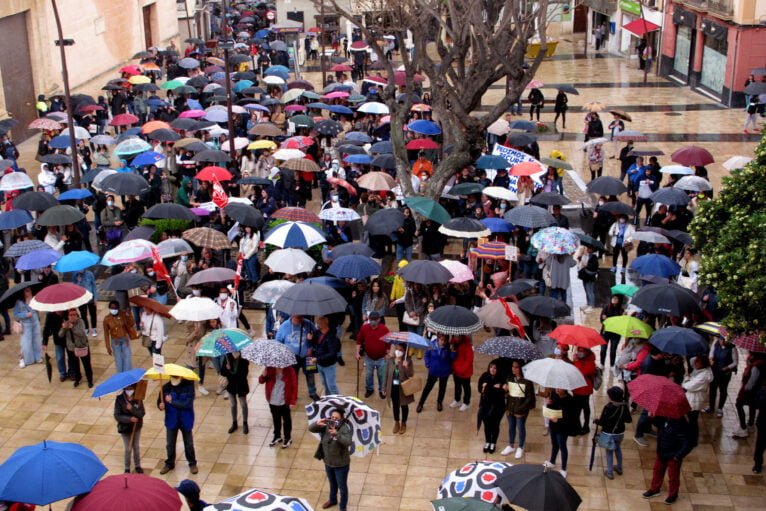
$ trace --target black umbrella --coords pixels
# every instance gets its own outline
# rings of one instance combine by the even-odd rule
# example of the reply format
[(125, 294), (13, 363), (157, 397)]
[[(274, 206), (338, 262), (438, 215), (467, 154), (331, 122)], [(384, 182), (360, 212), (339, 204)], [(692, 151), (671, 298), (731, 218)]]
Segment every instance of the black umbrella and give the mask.
[(497, 295), (504, 298), (514, 295), (518, 295), (525, 292), (536, 288), (538, 284), (538, 281), (534, 279), (517, 279), (510, 283), (502, 286), (496, 291)]
[(175, 129), (189, 131), (195, 131), (199, 129), (200, 123), (194, 119), (188, 118), (182, 118), (178, 117), (170, 123), (171, 127)]
[(112, 291), (125, 291), (145, 286), (151, 285), (153, 281), (143, 275), (126, 272), (123, 272), (108, 278), (103, 282), (102, 287), (103, 290)]
[(565, 205), (570, 203), (571, 201), (562, 195), (558, 193), (552, 192), (543, 192), (533, 196), (529, 201), (534, 204), (547, 206), (560, 205)]
[(678, 206), (680, 205), (685, 206), (689, 204), (690, 198), (688, 194), (683, 190), (676, 188), (664, 187), (654, 192), (650, 197), (652, 201), (670, 206)]
[(545, 209), (538, 206), (530, 205), (518, 206), (505, 213), (504, 219), (514, 225), (523, 227), (532, 228), (548, 227), (556, 223), (556, 219)]
[(223, 163), (231, 161), (230, 157), (225, 151), (210, 150), (200, 152), (193, 157), (193, 161), (198, 162)]
[(40, 160), (41, 162), (46, 163), (53, 165), (69, 165), (73, 162), (70, 157), (63, 154), (54, 153), (56, 154), (48, 154), (41, 157)]
[(224, 212), (230, 217), (244, 226), (248, 226), (256, 229), (260, 229), (265, 225), (265, 221), (261, 212), (253, 207), (242, 204), (233, 203), (228, 205), (224, 208)]
[(682, 356), (686, 358), (707, 353), (708, 349), (708, 345), (704, 338), (698, 333), (690, 328), (672, 326), (656, 330), (650, 337), (649, 342), (663, 352)]
[(643, 286), (632, 298), (631, 303), (640, 308), (645, 312), (657, 315), (680, 316), (691, 314), (699, 311), (698, 300), (697, 295), (688, 289), (674, 283), (662, 283), (660, 284), (651, 284)]
[(130, 231), (123, 239), (123, 241), (127, 241), (139, 239), (149, 241), (154, 233), (155, 229), (149, 226), (139, 226)]
[(636, 148), (632, 149), (628, 154), (628, 156), (661, 156), (665, 154), (662, 150), (655, 147), (645, 146), (646, 147)]
[(536, 316), (551, 318), (552, 319), (569, 315), (571, 311), (570, 307), (564, 302), (560, 300), (545, 296), (531, 296), (521, 299), (518, 305), (523, 311)]
[(416, 260), (399, 269), (398, 273), (405, 281), (423, 284), (443, 284), (449, 282), (453, 277), (452, 273), (444, 266), (435, 261), (429, 260)]
[(187, 81), (185, 85), (197, 88), (201, 88), (208, 84), (209, 82), (208, 78), (203, 75), (197, 75)]
[(463, 307), (455, 305), (446, 305), (437, 308), (425, 318), (425, 326), (435, 332), (450, 335), (469, 335), (481, 329), (483, 324), (477, 315), (471, 311)]
[(600, 241), (583, 233), (574, 232), (580, 240), (581, 244), (592, 247), (597, 250), (603, 251), (607, 250), (606, 249), (605, 245)]
[(102, 171), (107, 169), (101, 168), (95, 168), (87, 171), (81, 178), (81, 183), (91, 183)]
[(72, 206), (66, 205), (57, 205), (46, 210), (37, 220), (36, 224), (43, 226), (60, 226), (73, 224), (85, 218), (85, 215), (78, 209)]
[(348, 155), (357, 154), (367, 154), (365, 150), (361, 147), (351, 144), (346, 143), (342, 143), (336, 147), (339, 154), (350, 154)]
[(510, 133), (508, 136), (508, 143), (512, 146), (518, 147), (522, 147), (533, 144), (537, 140), (535, 135), (527, 133)]
[(195, 141), (188, 144), (184, 147), (185, 150), (193, 153), (197, 153), (209, 150), (210, 147), (206, 144), (200, 141)]
[(636, 213), (635, 210), (625, 203), (617, 201), (610, 201), (600, 207), (599, 211), (604, 211), (610, 213), (614, 215), (618, 215), (635, 216)]
[(487, 236), (492, 233), (483, 223), (476, 219), (465, 217), (457, 217), (449, 220), (439, 227), (439, 232), (448, 236), (462, 238), (475, 239)]
[(192, 221), (196, 221), (198, 219), (191, 210), (179, 204), (171, 203), (162, 203), (152, 206), (144, 215), (145, 218), (156, 219), (172, 219)]
[(13, 207), (15, 208), (38, 212), (43, 211), (58, 204), (57, 199), (49, 193), (45, 192), (30, 191), (23, 193), (13, 200)]
[(244, 72), (238, 72), (233, 75), (233, 79), (238, 80), (249, 80), (254, 82), (257, 81), (257, 75), (254, 73), (250, 71), (246, 71)]
[(119, 172), (116, 174), (110, 175), (101, 181), (101, 188), (104, 192), (108, 192), (123, 195), (138, 196), (150, 189), (150, 185), (145, 178), (137, 174)]
[(20, 293), (25, 289), (31, 287), (34, 293), (43, 287), (43, 283), (32, 281), (26, 281), (15, 285), (6, 291), (0, 298), (0, 307), (7, 309), (13, 307), (15, 303), (20, 297)]
[(469, 195), (479, 193), (485, 188), (481, 183), (475, 182), (465, 182), (456, 185), (449, 189), (449, 195)]
[(165, 128), (161, 128), (153, 131), (148, 134), (148, 139), (164, 142), (174, 142), (180, 140), (181, 136), (173, 130)]
[(253, 176), (242, 178), (237, 181), (238, 184), (243, 185), (273, 186), (273, 182), (266, 178), (257, 177)]
[(760, 95), (766, 93), (766, 83), (762, 82), (751, 82), (743, 91), (744, 94), (754, 96)]
[(591, 193), (608, 196), (611, 195), (619, 195), (628, 192), (627, 188), (620, 179), (609, 176), (600, 176), (586, 185), (586, 190)]
[(145, 83), (141, 84), (138, 84), (132, 87), (134, 91), (143, 92), (155, 92), (160, 90), (160, 88), (156, 85), (152, 83)]
[(237, 54), (230, 57), (229, 60), (231, 63), (237, 65), (251, 61), (251, 57), (245, 55), (239, 54)]
[(51, 248), (50, 246), (39, 240), (24, 240), (16, 243), (10, 246), (7, 251), (3, 255), (3, 257), (19, 257), (31, 252), (38, 250)]
[(337, 291), (326, 285), (309, 282), (305, 282), (296, 285), (284, 292), (274, 305), (275, 310), (291, 315), (325, 316), (329, 314), (346, 311), (347, 302)]
[(400, 210), (392, 208), (388, 209), (382, 209), (376, 212), (369, 217), (365, 227), (370, 235), (388, 235), (394, 232), (404, 224), (404, 215)]
[(380, 154), (375, 157), (371, 163), (372, 166), (390, 170), (396, 169), (396, 160), (393, 154)]
[(668, 232), (667, 238), (668, 237), (684, 245), (693, 245), (694, 241), (692, 237), (686, 232), (678, 230), (672, 230)]
[(543, 358), (543, 355), (537, 346), (530, 341), (516, 337), (508, 336), (503, 337), (497, 337), (491, 338), (474, 350), (479, 353), (505, 358), (527, 361), (535, 360)]
[(333, 260), (340, 257), (350, 255), (361, 255), (371, 257), (373, 256), (374, 252), (368, 245), (358, 242), (350, 242), (338, 245), (333, 248), (330, 253), (330, 258)]
[(574, 86), (565, 84), (560, 84), (562, 85), (557, 86), (557, 89), (566, 93), (570, 94), (579, 95), (579, 92)]
[(542, 464), (520, 464), (505, 469), (498, 478), (495, 484), (503, 493), (511, 504), (517, 505), (526, 509), (538, 511), (575, 511), (583, 501), (574, 489), (558, 471), (550, 470)]

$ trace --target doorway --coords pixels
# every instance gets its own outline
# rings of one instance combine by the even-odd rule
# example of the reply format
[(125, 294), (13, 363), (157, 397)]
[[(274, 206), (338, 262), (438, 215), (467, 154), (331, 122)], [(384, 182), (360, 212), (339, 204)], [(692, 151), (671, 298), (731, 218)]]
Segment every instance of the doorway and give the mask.
[(573, 33), (584, 33), (587, 31), (588, 17), (588, 8), (585, 4), (580, 4), (575, 7), (573, 17)]
[(152, 30), (154, 18), (156, 14), (156, 4), (152, 4), (142, 7), (142, 12), (145, 44), (145, 50), (154, 46), (153, 39), (153, 30)]
[(35, 132), (25, 127), (37, 117), (35, 107), (34, 78), (31, 64), (27, 24), (27, 11), (13, 15), (5, 17), (0, 19), (0, 32), (8, 42), (13, 40), (13, 44), (6, 44), (0, 54), (0, 67), (3, 71), (2, 78), (2, 83), (7, 112), (9, 116), (19, 121), (19, 125), (12, 131), (16, 143), (31, 137)]

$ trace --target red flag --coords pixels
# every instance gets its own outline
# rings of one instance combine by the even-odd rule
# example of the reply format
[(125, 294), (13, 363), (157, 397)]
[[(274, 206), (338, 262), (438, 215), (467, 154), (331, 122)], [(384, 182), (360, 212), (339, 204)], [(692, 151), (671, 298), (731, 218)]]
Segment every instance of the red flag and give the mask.
[(503, 297), (499, 299), (503, 306), (505, 310), (506, 315), (508, 318), (511, 325), (516, 327), (518, 331), (520, 337), (526, 337), (525, 330), (522, 323), (520, 319), (513, 311), (510, 307), (507, 302)]
[(213, 175), (213, 187), (212, 200), (216, 206), (222, 209), (229, 203), (229, 198), (221, 184), (217, 178)]
[(162, 279), (167, 280), (168, 284), (172, 286), (172, 281), (170, 277), (169, 273), (163, 261), (160, 256), (158, 249), (154, 246), (152, 249), (153, 268), (156, 274), (157, 279)]
[(234, 289), (237, 290), (240, 282), (242, 269), (243, 266), (244, 256), (243, 252), (239, 252), (237, 260), (236, 272), (234, 282)]

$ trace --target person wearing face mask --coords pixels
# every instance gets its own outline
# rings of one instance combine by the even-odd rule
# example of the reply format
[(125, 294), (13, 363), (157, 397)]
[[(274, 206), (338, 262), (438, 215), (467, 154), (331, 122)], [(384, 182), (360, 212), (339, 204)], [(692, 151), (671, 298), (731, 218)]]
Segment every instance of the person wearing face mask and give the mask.
[(373, 373), (377, 371), (380, 398), (385, 399), (384, 375), (385, 359), (389, 346), (383, 339), (390, 331), (381, 320), (381, 314), (374, 310), (369, 312), (368, 321), (363, 324), (356, 336), (356, 358), (358, 362), (364, 353), (365, 381), (365, 398), (369, 398), (374, 392), (374, 384)]
[(405, 434), (409, 411), (409, 405), (414, 402), (414, 396), (405, 394), (402, 388), (401, 383), (415, 376), (411, 358), (405, 356), (404, 347), (397, 345), (393, 347), (393, 356), (388, 356), (386, 361), (385, 374), (385, 392), (393, 409), (394, 423), (393, 434)]
[[(581, 373), (585, 379), (586, 385), (572, 391), (574, 401), (577, 407), (577, 410), (574, 419), (576, 423), (578, 432), (573, 434), (587, 434), (591, 431), (589, 426), (591, 414), (590, 398), (594, 391), (593, 383), (596, 373), (595, 355), (591, 350), (583, 347), (578, 347), (574, 359), (572, 363)], [(584, 418), (583, 423), (580, 423), (580, 416), (582, 412)]]
[(123, 440), (124, 450), (124, 469), (125, 473), (130, 473), (131, 469), (131, 450), (133, 455), (133, 462), (136, 473), (142, 474), (140, 454), (140, 439), (145, 413), (143, 402), (134, 398), (136, 384), (126, 387), (115, 399), (113, 416), (117, 422), (117, 430)]
[(181, 431), (184, 447), (185, 455), (191, 474), (198, 474), (198, 469), (193, 440), (194, 412), (194, 401), (195, 395), (193, 382), (174, 376), (164, 385), (161, 393), (158, 397), (157, 405), (159, 409), (165, 411), (164, 424), (166, 428), (166, 449), (167, 457), (164, 465), (159, 474), (163, 475), (174, 469), (176, 460), (176, 443), (179, 430)]
[[(625, 274), (628, 263), (628, 251), (632, 249), (632, 237), (635, 233), (635, 228), (627, 222), (627, 215), (620, 215), (619, 220), (611, 226), (608, 233), (611, 239), (611, 244), (613, 252), (613, 264), (610, 271), (613, 273), (619, 271)], [(617, 262), (622, 255), (622, 269), (618, 270)]]
[[(348, 476), (350, 468), (350, 457), (349, 448), (353, 442), (353, 430), (344, 417), (344, 411), (340, 409), (334, 409), (329, 418), (323, 418), (309, 424), (309, 431), (320, 435), (320, 446), (313, 457), (324, 461), (326, 473), (330, 487), (328, 500), (322, 504), (322, 510), (339, 505), (340, 511), (347, 511), (348, 495)], [(338, 493), (340, 493), (340, 498), (338, 501)]]
[(113, 248), (121, 242), (123, 234), (124, 224), (122, 210), (115, 205), (115, 199), (113, 195), (108, 195), (105, 208), (100, 212), (100, 222), (105, 231), (106, 242), (109, 249)]
[(215, 301), (223, 310), (223, 311), (220, 317), (221, 323), (223, 328), (237, 328), (238, 324), (237, 324), (240, 312), (239, 307), (235, 300), (230, 295), (229, 290), (225, 287), (221, 287), (219, 290), (219, 294)]
[(229, 435), (233, 433), (238, 429), (237, 404), (238, 398), (242, 409), (243, 427), (243, 434), (249, 434), (247, 395), (250, 389), (248, 383), (249, 361), (241, 357), (241, 352), (234, 352), (226, 355), (225, 359), (225, 363), (221, 368), (221, 375), (227, 378), (226, 392), (228, 393), (232, 420), (232, 424), (228, 431)]
[(495, 363), (490, 363), (486, 372), (481, 375), (478, 381), (477, 389), (480, 394), (478, 417), (480, 421), (484, 424), (485, 438), (484, 453), (494, 453), (496, 449), (500, 426), (505, 409), (505, 394), (508, 387), (507, 386)]
[(134, 326), (135, 324), (132, 315), (126, 311), (121, 311), (116, 300), (109, 301), (108, 315), (103, 319), (104, 340), (107, 352), (110, 356), (114, 354), (115, 364), (115, 368), (117, 372), (124, 372), (132, 369), (132, 356), (130, 344), (130, 340), (137, 337)]
[(190, 277), (188, 269), (188, 255), (181, 255), (172, 265), (170, 269), (170, 273), (174, 280), (173, 282), (175, 289), (184, 294), (188, 294), (188, 290), (186, 284)]
[(437, 411), (441, 412), (443, 408), (443, 401), (446, 393), (447, 383), (449, 377), (451, 373), (451, 366), (452, 362), (458, 354), (448, 346), (447, 337), (445, 334), (439, 334), (434, 348), (425, 352), (425, 365), (428, 371), (427, 379), (416, 409), (417, 413), (421, 413), (424, 405), (430, 393), (438, 380), (439, 384), (437, 398)]
[(142, 308), (140, 320), (140, 326), (142, 335), (151, 343), (148, 346), (144, 345), (148, 349), (150, 356), (153, 354), (161, 354), (162, 346), (167, 338), (164, 319), (158, 314), (147, 308)]

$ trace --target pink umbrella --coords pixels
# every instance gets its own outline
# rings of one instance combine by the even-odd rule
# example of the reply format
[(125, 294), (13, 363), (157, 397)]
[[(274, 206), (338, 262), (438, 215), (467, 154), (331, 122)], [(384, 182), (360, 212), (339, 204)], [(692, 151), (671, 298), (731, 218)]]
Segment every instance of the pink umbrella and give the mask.
[(205, 116), (206, 112), (202, 110), (189, 110), (182, 112), (179, 116), (179, 117), (184, 118), (201, 118)]
[(544, 83), (542, 81), (535, 79), (533, 79), (528, 83), (526, 87), (527, 89), (538, 88), (544, 87)]
[(111, 266), (119, 264), (124, 264), (148, 259), (152, 258), (152, 249), (157, 247), (152, 243), (142, 239), (133, 239), (135, 240), (124, 241), (114, 248), (106, 252), (103, 257), (101, 264), (107, 266)]
[(61, 283), (48, 286), (36, 294), (30, 303), (30, 307), (38, 311), (51, 312), (61, 311), (79, 307), (91, 301), (94, 296), (84, 288), (71, 283)]
[(286, 112), (301, 112), (306, 111), (306, 107), (302, 105), (288, 105), (285, 109)]
[(380, 120), (380, 123), (383, 124), (390, 123), (391, 119), (391, 116), (389, 115), (385, 115), (387, 116), (383, 116)]
[(123, 126), (130, 125), (138, 123), (139, 118), (134, 115), (127, 113), (122, 113), (124, 114), (119, 114), (112, 119), (109, 123), (109, 125), (114, 126)]
[(466, 282), (474, 280), (474, 275), (470, 268), (466, 265), (456, 260), (445, 260), (438, 262), (443, 266), (454, 276), (449, 282), (456, 283)]
[(348, 98), (349, 97), (349, 93), (348, 92), (340, 91), (334, 91), (323, 96), (323, 98), (328, 99)]

